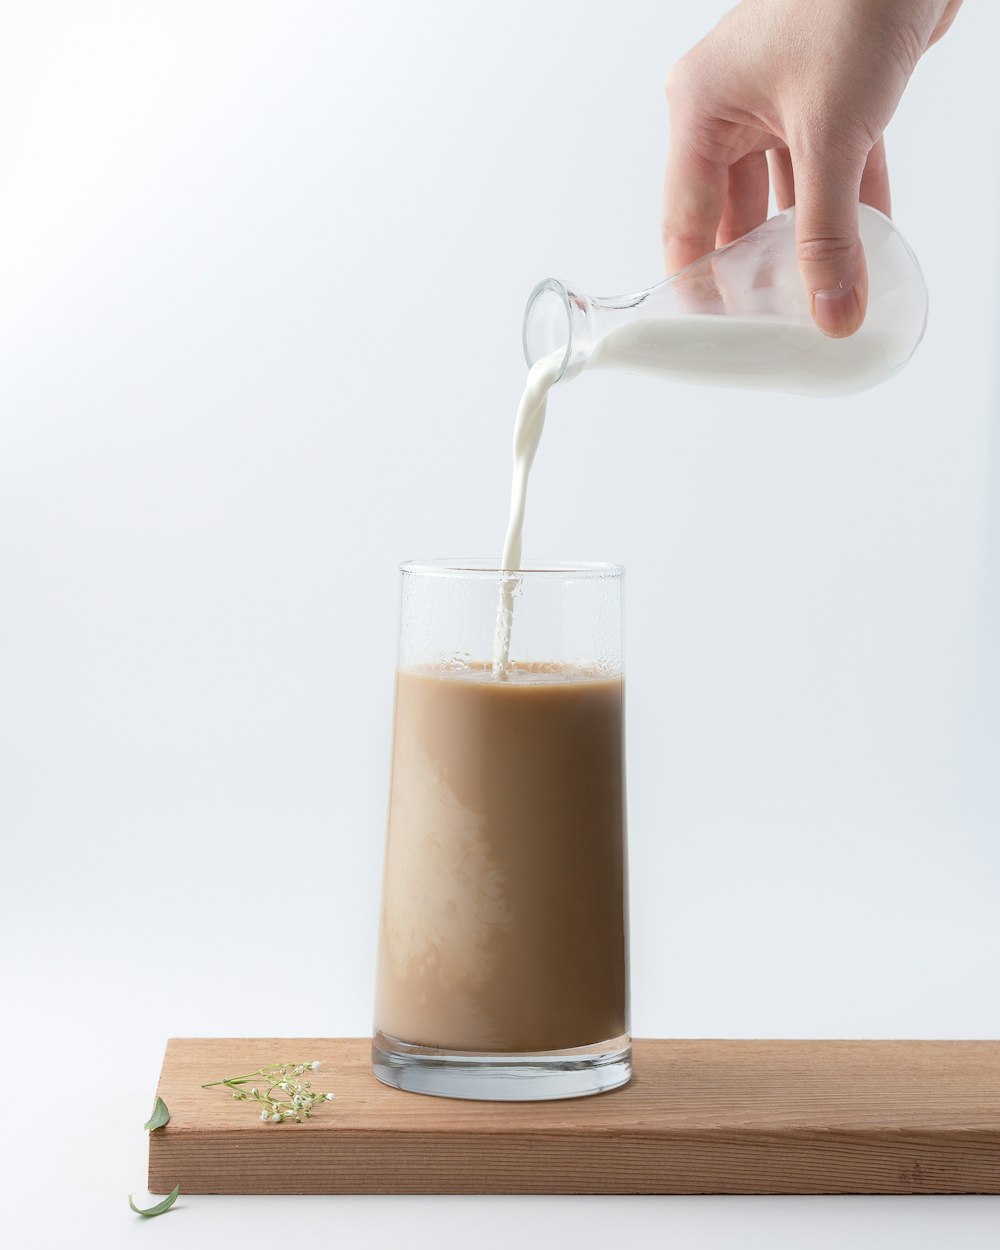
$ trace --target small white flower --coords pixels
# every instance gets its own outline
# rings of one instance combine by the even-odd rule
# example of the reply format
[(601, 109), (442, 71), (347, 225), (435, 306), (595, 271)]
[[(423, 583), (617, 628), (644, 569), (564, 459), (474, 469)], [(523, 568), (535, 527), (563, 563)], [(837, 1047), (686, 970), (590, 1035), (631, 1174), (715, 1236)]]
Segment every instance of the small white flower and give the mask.
[[(208, 1084), (205, 1088), (220, 1085), (228, 1086), (233, 1099), (238, 1101), (255, 1100), (260, 1108), (261, 1122), (278, 1123), (290, 1120), (300, 1123), (322, 1102), (334, 1100), (333, 1093), (322, 1093), (314, 1091), (309, 1081), (300, 1079), (304, 1073), (321, 1067), (320, 1060), (300, 1064), (286, 1063), (263, 1067), (246, 1076), (228, 1078)], [(256, 1086), (241, 1088), (238, 1083), (262, 1076), (269, 1084), (264, 1093)]]

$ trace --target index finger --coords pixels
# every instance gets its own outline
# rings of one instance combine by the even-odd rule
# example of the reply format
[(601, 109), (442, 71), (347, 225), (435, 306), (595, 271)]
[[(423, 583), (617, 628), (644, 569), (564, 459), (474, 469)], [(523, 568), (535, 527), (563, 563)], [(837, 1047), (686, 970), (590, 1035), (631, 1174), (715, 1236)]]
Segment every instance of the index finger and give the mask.
[(694, 149), (687, 128), (675, 121), (671, 126), (671, 135), (666, 168), (661, 226), (666, 274), (673, 274), (714, 249), (728, 190), (728, 172), (726, 167), (703, 156)]

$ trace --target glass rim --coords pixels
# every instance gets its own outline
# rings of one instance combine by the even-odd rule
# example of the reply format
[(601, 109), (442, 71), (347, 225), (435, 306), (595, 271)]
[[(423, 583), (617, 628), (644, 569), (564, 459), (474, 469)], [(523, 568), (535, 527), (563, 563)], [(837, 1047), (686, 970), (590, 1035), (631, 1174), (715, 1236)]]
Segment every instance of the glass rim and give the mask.
[(517, 570), (504, 570), (500, 558), (464, 557), (441, 557), (437, 558), (406, 560), (399, 565), (400, 572), (405, 575), (469, 578), (480, 577), (495, 579), (505, 574), (531, 579), (550, 577), (557, 578), (569, 576), (588, 579), (621, 578), (625, 572), (625, 567), (619, 563), (578, 561), (537, 561)]

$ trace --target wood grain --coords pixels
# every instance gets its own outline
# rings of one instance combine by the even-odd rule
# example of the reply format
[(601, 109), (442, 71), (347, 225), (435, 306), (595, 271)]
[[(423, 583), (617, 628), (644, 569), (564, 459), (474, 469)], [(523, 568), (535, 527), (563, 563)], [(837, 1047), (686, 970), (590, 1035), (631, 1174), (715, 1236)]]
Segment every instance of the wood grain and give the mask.
[[(746, 1041), (638, 1040), (634, 1045), (635, 1074), (629, 1086), (600, 1096), (562, 1102), (498, 1104), (441, 1099), (394, 1091), (371, 1076), (368, 1039), (173, 1039), (168, 1044), (158, 1090), (171, 1111), (170, 1124), (149, 1136), (149, 1189), (163, 1194), (179, 1183), (183, 1192), (242, 1194), (343, 1193), (586, 1193), (619, 1194), (1000, 1193), (1000, 1041)], [(274, 1062), (322, 1060), (312, 1084), (337, 1096), (306, 1123), (274, 1125), (261, 1123), (251, 1105), (200, 1084)]]

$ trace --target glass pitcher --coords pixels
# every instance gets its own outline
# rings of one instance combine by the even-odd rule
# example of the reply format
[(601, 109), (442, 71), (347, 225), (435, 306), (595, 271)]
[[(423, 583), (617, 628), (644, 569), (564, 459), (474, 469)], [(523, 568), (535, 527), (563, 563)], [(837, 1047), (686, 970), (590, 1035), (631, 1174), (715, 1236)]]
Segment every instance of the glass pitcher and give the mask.
[(548, 357), (558, 368), (557, 380), (575, 378), (584, 368), (616, 369), (707, 385), (765, 389), (825, 397), (855, 393), (882, 382), (906, 364), (923, 336), (927, 315), (927, 291), (915, 254), (889, 218), (867, 205), (859, 206), (859, 227), (870, 276), (867, 318), (855, 335), (842, 339), (827, 338), (813, 323), (796, 260), (794, 208), (777, 215), (744, 237), (713, 252), (647, 291), (611, 298), (590, 297), (553, 278), (539, 283), (529, 297), (524, 314), (523, 345), (529, 367)]

